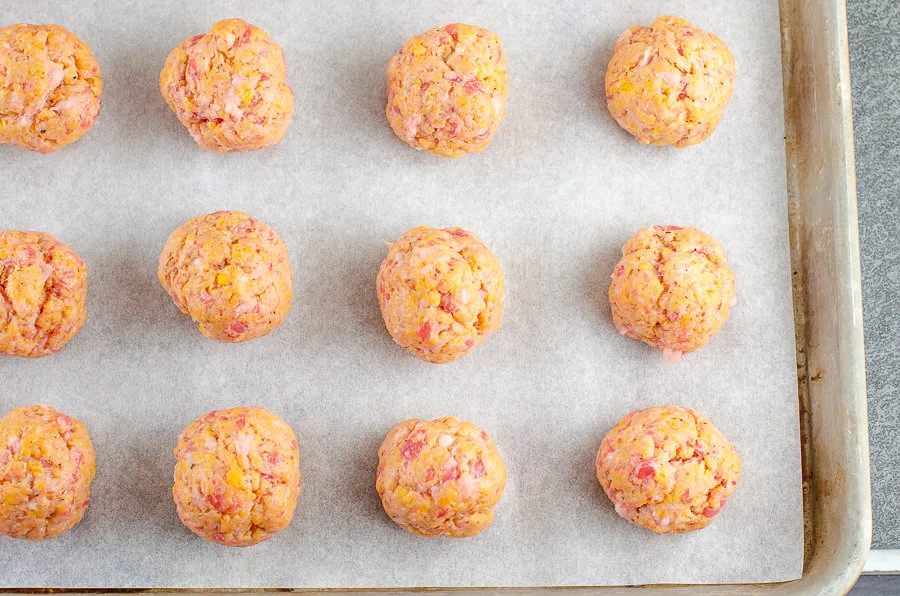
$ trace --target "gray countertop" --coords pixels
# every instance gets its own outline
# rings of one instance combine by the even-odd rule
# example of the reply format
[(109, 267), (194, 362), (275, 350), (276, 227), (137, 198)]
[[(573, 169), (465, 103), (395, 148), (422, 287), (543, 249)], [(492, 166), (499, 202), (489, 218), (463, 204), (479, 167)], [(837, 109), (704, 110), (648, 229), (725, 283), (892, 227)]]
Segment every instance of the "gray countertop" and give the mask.
[(900, 549), (900, 374), (900, 0), (847, 0), (850, 54), (863, 283), (863, 295), (874, 519), (873, 548)]

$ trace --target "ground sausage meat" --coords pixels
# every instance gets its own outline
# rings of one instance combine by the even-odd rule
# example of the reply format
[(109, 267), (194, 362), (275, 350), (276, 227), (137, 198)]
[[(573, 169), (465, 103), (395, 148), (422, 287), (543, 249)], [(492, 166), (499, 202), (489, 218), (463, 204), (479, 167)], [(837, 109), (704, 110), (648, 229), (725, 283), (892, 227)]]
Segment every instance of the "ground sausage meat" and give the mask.
[(424, 149), (441, 156), (454, 157), (483, 150), (489, 143), (505, 114), (508, 89), (507, 76), (507, 60), (499, 38), (487, 29), (464, 24), (450, 24), (411, 38), (391, 60), (387, 70), (388, 86), (387, 119), (397, 136), (416, 149)]
[(95, 472), (95, 455), (88, 432), (82, 423), (47, 406), (38, 405), (14, 410), (0, 420), (0, 534), (15, 538), (38, 540), (54, 538), (64, 533), (81, 520), (88, 506), (91, 485)]
[(673, 406), (659, 406), (629, 413), (605, 437), (601, 443), (596, 460), (597, 477), (620, 517), (661, 534), (683, 533), (703, 528), (719, 513), (735, 489), (740, 477), (741, 459), (734, 448), (709, 420), (694, 410)]
[(231, 19), (216, 23), (208, 33), (190, 37), (170, 53), (160, 74), (159, 83), (162, 96), (201, 148), (218, 152), (241, 152), (267, 148), (281, 140), (290, 125), (294, 106), (293, 91), (286, 81), (286, 65), (283, 51), (263, 30), (239, 19)]
[(620, 333), (642, 341), (660, 350), (669, 362), (678, 362), (682, 356), (703, 346), (717, 333), (728, 318), (730, 309), (736, 302), (734, 276), (726, 262), (725, 252), (720, 243), (695, 227), (655, 226), (638, 231), (622, 248), (622, 258), (614, 269), (608, 294), (614, 324)]
[(623, 129), (633, 135), (642, 143), (683, 147), (701, 142), (714, 132), (731, 97), (735, 81), (735, 62), (727, 46), (717, 37), (677, 17), (667, 16), (656, 19), (649, 27), (633, 26), (624, 32), (616, 43), (613, 57), (609, 63), (605, 82), (607, 105), (611, 115)]
[(400, 423), (391, 430), (379, 449), (376, 488), (387, 514), (402, 528), (422, 536), (466, 537), (476, 535), (490, 524), (506, 483), (507, 471), (498, 449), (488, 434), (472, 424), (453, 417), (445, 417), (433, 421), (411, 420)]
[(271, 538), (290, 523), (301, 490), (299, 446), (293, 431), (281, 418), (262, 408), (242, 407), (211, 412), (197, 420), (184, 430), (174, 451), (177, 462), (175, 467), (173, 494), (179, 517), (188, 528), (205, 539), (229, 546), (249, 546)]
[(86, 319), (87, 270), (85, 264), (73, 250), (51, 235), (46, 233), (9, 230), (0, 232), (0, 354), (11, 356), (40, 357), (55, 353), (80, 331)]
[(449, 362), (469, 352), (500, 326), (505, 297), (504, 280), (499, 261), (475, 235), (459, 228), (438, 229), (419, 227), (409, 231), (391, 245), (377, 275), (376, 286), (381, 312), (388, 330), (397, 343), (425, 361), (435, 363)]
[(236, 211), (220, 211), (193, 219), (176, 229), (169, 238), (159, 258), (158, 278), (177, 306), (199, 324), (200, 333), (219, 341), (231, 343), (247, 341), (270, 333), (283, 322), (291, 306), (293, 290), (292, 274), (286, 245), (274, 230), (250, 215)]
[(59, 25), (36, 25), (18, 24), (0, 29), (0, 142), (43, 153), (53, 152), (79, 139), (92, 127), (101, 110), (102, 85), (100, 68), (89, 47), (72, 33)]

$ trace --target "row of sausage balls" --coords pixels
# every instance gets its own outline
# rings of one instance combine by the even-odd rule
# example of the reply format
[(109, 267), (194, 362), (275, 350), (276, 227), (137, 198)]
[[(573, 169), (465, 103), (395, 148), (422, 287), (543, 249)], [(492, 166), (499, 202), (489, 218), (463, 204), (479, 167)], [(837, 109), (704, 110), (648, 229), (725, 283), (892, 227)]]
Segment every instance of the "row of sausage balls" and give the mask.
[[(376, 276), (375, 289), (386, 328), (398, 344), (426, 362), (446, 363), (468, 353), (500, 327), (505, 300), (504, 276), (498, 259), (474, 234), (459, 228), (437, 229), (417, 226), (391, 244)], [(282, 324), (292, 304), (293, 282), (286, 244), (273, 229), (242, 211), (221, 211), (197, 217), (173, 231), (159, 257), (157, 277), (176, 305), (199, 325), (201, 334), (222, 342), (243, 342), (268, 334)], [(735, 301), (734, 276), (728, 267), (722, 245), (706, 234), (691, 227), (655, 226), (641, 230), (624, 245), (621, 259), (613, 270), (608, 295), (614, 325), (621, 334), (640, 340), (659, 350), (671, 363), (705, 344), (724, 324)], [(86, 319), (87, 267), (75, 252), (51, 235), (42, 232), (0, 231), (0, 354), (36, 358), (57, 352), (81, 329)]]
[[(290, 125), (294, 106), (293, 89), (287, 84), (285, 54), (266, 32), (237, 18), (216, 23), (208, 33), (190, 37), (170, 53), (158, 78), (162, 96), (200, 147), (217, 152), (240, 152), (268, 148), (280, 141)], [(506, 56), (498, 36), (484, 28), (463, 24), (450, 24), (411, 38), (389, 62), (386, 117), (397, 136), (415, 148), (451, 158), (485, 149), (505, 115), (508, 90)], [(734, 59), (721, 39), (679, 18), (668, 16), (656, 19), (650, 27), (632, 26), (619, 37), (605, 77), (606, 102), (611, 116), (642, 143), (682, 147), (698, 143), (714, 133), (732, 94), (735, 77)], [(0, 29), (0, 142), (36, 151), (50, 153), (78, 139), (91, 128), (100, 111), (102, 88), (99, 66), (88, 46), (61, 25), (17, 25)]]
[[(301, 490), (300, 451), (293, 429), (279, 417), (260, 407), (243, 407), (207, 413), (182, 431), (175, 452), (173, 495), (179, 518), (191, 531), (208, 540), (227, 546), (249, 546), (268, 539), (289, 525)], [(738, 453), (709, 420), (694, 410), (673, 406), (659, 406), (627, 414), (602, 440), (596, 459), (596, 476), (620, 517), (661, 534), (683, 533), (706, 527), (723, 507), (738, 483), (742, 466)], [(489, 526), (508, 479), (502, 456), (489, 434), (470, 423), (450, 416), (430, 421), (417, 419), (401, 422), (390, 431), (379, 448), (375, 486), (387, 515), (402, 528), (422, 536), (469, 537)], [(87, 510), (96, 457), (84, 424), (47, 406), (33, 406), (14, 410), (0, 421), (0, 535), (39, 541), (59, 536), (79, 521)]]

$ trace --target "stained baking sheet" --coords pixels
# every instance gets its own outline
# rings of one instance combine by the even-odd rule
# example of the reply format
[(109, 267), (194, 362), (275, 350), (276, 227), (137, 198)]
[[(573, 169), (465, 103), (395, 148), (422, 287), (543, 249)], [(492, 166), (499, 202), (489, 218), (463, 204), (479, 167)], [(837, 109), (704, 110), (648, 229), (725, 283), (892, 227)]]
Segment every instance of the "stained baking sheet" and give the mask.
[[(371, 587), (591, 585), (653, 583), (772, 582), (800, 577), (803, 556), (800, 460), (786, 204), (778, 8), (775, 0), (723, 4), (715, 1), (502, 2), (126, 2), (35, 2), (0, 5), (0, 24), (57, 21), (90, 43), (104, 71), (104, 109), (94, 129), (77, 144), (48, 157), (1, 146), (0, 227), (52, 231), (82, 255), (89, 267), (89, 317), (84, 331), (59, 354), (40, 360), (0, 359), (0, 407), (5, 410), (41, 401), (84, 420), (97, 448), (99, 466), (86, 519), (58, 540), (38, 544), (0, 539), (0, 583), (4, 587)], [(259, 404), (283, 416), (300, 435), (304, 490), (292, 525), (266, 544), (230, 550), (198, 539), (179, 523), (171, 497), (173, 447), (182, 428), (210, 409)], [(744, 472), (736, 493), (712, 526), (686, 536), (659, 536), (620, 520), (594, 478), (593, 458), (602, 436), (629, 410), (665, 403), (694, 407), (708, 415), (742, 453)], [(421, 363), (393, 343), (380, 320), (373, 282), (387, 242), (417, 224), (470, 228), (502, 260), (509, 294), (502, 329), (470, 355), (443, 367)], [(202, 337), (159, 287), (155, 259), (170, 231), (190, 217), (222, 208), (246, 210), (276, 228), (289, 246), (295, 277), (295, 306), (277, 333), (243, 345), (221, 345)], [(292, 128), (277, 148), (247, 155), (220, 156), (199, 150), (159, 96), (156, 79), (167, 53), (184, 39), (236, 15), (268, 30), (286, 53), (297, 104)], [(625, 28), (663, 14), (678, 14), (724, 38), (737, 59), (736, 91), (717, 134), (701, 145), (682, 150), (641, 146), (617, 128), (601, 104), (602, 78), (614, 41)], [(384, 118), (386, 63), (408, 37), (454, 20), (479, 24), (498, 32), (510, 57), (509, 113), (489, 149), (454, 161), (411, 150), (393, 136)], [(604, 296), (621, 245), (637, 228), (657, 223), (696, 225), (723, 241), (737, 279), (738, 303), (723, 330), (709, 345), (673, 367), (644, 345), (617, 335)], [(374, 486), (377, 445), (396, 421), (452, 414), (472, 421), (494, 435), (511, 475), (493, 525), (473, 540), (421, 539), (398, 529), (383, 513)]]

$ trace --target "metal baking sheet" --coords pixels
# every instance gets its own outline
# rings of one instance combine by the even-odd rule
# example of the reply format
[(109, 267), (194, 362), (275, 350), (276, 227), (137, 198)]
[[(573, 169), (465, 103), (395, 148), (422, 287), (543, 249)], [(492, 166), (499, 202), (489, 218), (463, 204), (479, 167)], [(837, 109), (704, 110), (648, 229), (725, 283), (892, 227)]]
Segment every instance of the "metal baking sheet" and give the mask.
[[(778, 9), (774, 1), (727, 5), (715, 2), (564, 2), (326, 3), (39, 2), (0, 7), (0, 22), (59, 22), (91, 44), (104, 72), (104, 110), (94, 129), (79, 143), (48, 157), (2, 147), (1, 227), (51, 231), (77, 250), (89, 264), (89, 320), (83, 332), (59, 355), (36, 361), (0, 359), (2, 409), (44, 401), (86, 422), (99, 455), (92, 502), (85, 520), (61, 539), (41, 544), (0, 540), (0, 581), (5, 587), (366, 588), (773, 582), (801, 576), (804, 544)], [(305, 489), (292, 526), (265, 544), (239, 551), (205, 543), (179, 524), (171, 498), (172, 449), (182, 428), (208, 410), (238, 405), (263, 405), (285, 418), (300, 435)], [(734, 497), (712, 527), (686, 536), (659, 537), (619, 520), (593, 477), (593, 456), (604, 433), (629, 410), (662, 403), (687, 405), (705, 412), (741, 451), (745, 473)], [(503, 328), (468, 357), (447, 366), (425, 365), (396, 347), (382, 327), (373, 280), (388, 241), (416, 225), (460, 225), (479, 235), (502, 261), (509, 291)], [(296, 301), (285, 325), (269, 337), (236, 347), (205, 340), (162, 292), (155, 277), (156, 258), (170, 230), (191, 217), (225, 207), (249, 211), (277, 229), (291, 249)], [(297, 102), (293, 126), (280, 146), (268, 151), (230, 157), (199, 150), (159, 96), (156, 80), (166, 54), (185, 38), (235, 15), (267, 29), (285, 51)], [(735, 54), (739, 76), (735, 94), (717, 134), (697, 147), (683, 150), (643, 147), (619, 130), (601, 105), (602, 76), (615, 39), (626, 27), (671, 12), (721, 35)], [(509, 55), (511, 92), (507, 116), (490, 148), (481, 154), (450, 161), (411, 150), (395, 138), (384, 120), (385, 68), (389, 57), (412, 35), (455, 20), (476, 23), (498, 32)], [(719, 337), (675, 367), (658, 354), (615, 333), (603, 296), (621, 244), (638, 228), (656, 223), (696, 225), (723, 241), (737, 279), (739, 303)], [(447, 414), (467, 418), (491, 432), (505, 456), (511, 478), (491, 529), (471, 541), (424, 540), (398, 530), (384, 515), (374, 489), (375, 453), (382, 436), (399, 420)]]

